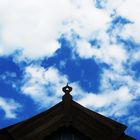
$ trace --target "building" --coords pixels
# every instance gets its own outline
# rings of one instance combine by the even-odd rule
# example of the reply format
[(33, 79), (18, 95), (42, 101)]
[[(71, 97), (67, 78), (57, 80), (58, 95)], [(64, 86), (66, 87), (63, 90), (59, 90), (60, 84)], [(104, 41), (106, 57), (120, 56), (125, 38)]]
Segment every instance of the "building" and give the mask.
[(61, 102), (57, 104), (48, 110), (33, 117), (29, 119), (8, 127), (0, 130), (0, 140), (133, 140), (135, 139), (125, 134), (124, 132), (127, 127), (124, 125), (111, 119), (101, 115), (82, 106), (76, 102), (72, 100), (72, 95), (71, 97), (70, 93), (72, 90), (71, 86), (66, 85), (62, 90), (66, 93), (63, 97)]

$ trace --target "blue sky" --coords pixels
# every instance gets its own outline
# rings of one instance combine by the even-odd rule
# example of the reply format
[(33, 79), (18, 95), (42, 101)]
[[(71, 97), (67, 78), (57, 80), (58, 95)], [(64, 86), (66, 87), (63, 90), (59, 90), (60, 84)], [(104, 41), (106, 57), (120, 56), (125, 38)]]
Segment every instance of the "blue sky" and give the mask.
[(139, 7), (140, 3), (139, 0), (119, 0), (115, 1), (111, 0), (59, 0), (61, 1), (53, 0), (0, 0), (0, 129), (28, 118), (51, 107), (60, 101), (63, 94), (61, 89), (68, 81), (73, 88), (72, 95), (77, 102), (93, 110), (124, 124), (128, 126), (126, 133), (140, 140), (140, 64), (140, 20), (139, 15), (140, 11)]

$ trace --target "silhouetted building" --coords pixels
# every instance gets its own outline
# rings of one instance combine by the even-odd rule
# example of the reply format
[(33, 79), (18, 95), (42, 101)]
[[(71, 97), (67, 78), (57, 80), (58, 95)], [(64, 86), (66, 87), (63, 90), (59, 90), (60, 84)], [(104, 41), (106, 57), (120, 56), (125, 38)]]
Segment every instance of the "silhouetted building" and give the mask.
[(71, 97), (70, 93), (73, 89), (67, 85), (67, 86), (62, 89), (65, 93), (65, 94), (62, 99), (62, 101), (54, 106), (48, 110), (33, 117), (29, 119), (8, 127), (0, 130), (0, 140), (133, 140), (135, 139), (125, 134), (124, 132), (127, 127), (124, 125), (99, 114), (84, 107), (72, 100), (72, 95)]

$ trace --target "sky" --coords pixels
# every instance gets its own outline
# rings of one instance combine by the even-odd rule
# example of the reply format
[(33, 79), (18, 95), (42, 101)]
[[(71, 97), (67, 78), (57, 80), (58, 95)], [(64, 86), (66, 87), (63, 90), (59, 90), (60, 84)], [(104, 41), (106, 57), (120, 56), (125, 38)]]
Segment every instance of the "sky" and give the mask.
[(128, 126), (126, 133), (127, 134), (140, 140), (140, 58), (140, 20), (139, 16), (140, 12), (140, 1), (138, 0), (80, 0), (0, 0), (0, 129), (31, 117), (41, 112), (46, 110), (62, 100), (63, 93), (62, 89), (68, 81), (73, 88), (72, 95), (74, 100), (86, 107), (97, 112), (122, 123)]

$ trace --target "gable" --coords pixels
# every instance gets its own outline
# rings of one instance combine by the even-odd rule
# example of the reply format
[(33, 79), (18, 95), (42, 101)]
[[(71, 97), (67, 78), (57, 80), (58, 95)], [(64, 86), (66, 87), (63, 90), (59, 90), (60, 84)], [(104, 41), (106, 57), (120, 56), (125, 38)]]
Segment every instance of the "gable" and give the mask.
[[(72, 89), (67, 86), (62, 89), (64, 90), (65, 94), (62, 99), (62, 102), (59, 103), (53, 107), (48, 110), (33, 117), (29, 119), (8, 127), (4, 129), (5, 134), (4, 137), (7, 135), (11, 136), (14, 140), (43, 140), (52, 136), (52, 134), (56, 136), (56, 138), (56, 139), (63, 135), (64, 139), (67, 136), (71, 137), (73, 135), (75, 139), (79, 140), (82, 134), (82, 138), (87, 137), (91, 140), (127, 140), (131, 139), (133, 140), (134, 139), (130, 137), (125, 135), (124, 132), (127, 127), (124, 125), (108, 118), (88, 109), (82, 106), (76, 102), (72, 100), (72, 96), (69, 93)], [(0, 139), (4, 140), (1, 137), (4, 135), (0, 135)], [(66, 129), (61, 129), (61, 128), (65, 128)], [(72, 128), (73, 129), (68, 129), (68, 128)], [(54, 138), (55, 140), (55, 137), (51, 137)]]

